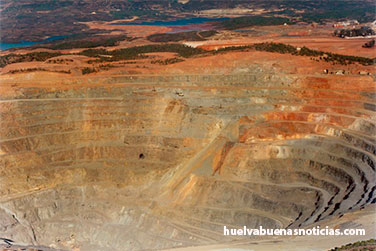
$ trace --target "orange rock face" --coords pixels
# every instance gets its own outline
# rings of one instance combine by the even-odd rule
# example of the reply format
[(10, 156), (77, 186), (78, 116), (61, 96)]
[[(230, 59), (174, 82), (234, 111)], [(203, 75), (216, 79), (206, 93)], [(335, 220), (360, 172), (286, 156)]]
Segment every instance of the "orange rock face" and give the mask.
[[(280, 241), (283, 248), (289, 250), (290, 241), (303, 248), (306, 242), (296, 238), (257, 238), (223, 236), (223, 226), (258, 228), (306, 228), (318, 225), (357, 224), (368, 230), (366, 237), (371, 237), (374, 220), (370, 219), (375, 201), (375, 83), (372, 75), (360, 76), (357, 71), (362, 70), (372, 72), (372, 67), (353, 65), (348, 73), (343, 75), (325, 74), (323, 70), (332, 66), (302, 57), (254, 51), (242, 52), (231, 52), (204, 57), (191, 58), (175, 64), (161, 67), (138, 62), (143, 68), (127, 65), (108, 71), (82, 76), (40, 72), (1, 75), (0, 96), (1, 131), (0, 162), (0, 220), (0, 233), (21, 243), (48, 246), (52, 248), (91, 250), (127, 250), (161, 249), (221, 244), (221, 249), (233, 244), (255, 247), (255, 243), (268, 249), (274, 240)], [(322, 249), (359, 239), (353, 236), (339, 239), (319, 237), (315, 240)]]

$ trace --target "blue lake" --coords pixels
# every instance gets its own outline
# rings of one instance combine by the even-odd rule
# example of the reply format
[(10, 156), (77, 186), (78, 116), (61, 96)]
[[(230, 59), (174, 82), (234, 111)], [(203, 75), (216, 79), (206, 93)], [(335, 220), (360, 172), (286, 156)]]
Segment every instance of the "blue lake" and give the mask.
[(143, 25), (162, 26), (183, 26), (197, 24), (202, 24), (206, 22), (217, 21), (227, 20), (229, 18), (212, 18), (198, 17), (195, 17), (191, 18), (186, 18), (173, 20), (165, 21), (154, 21), (134, 22), (114, 23), (112, 24), (115, 25)]
[(15, 48), (32, 46), (32, 45), (45, 43), (62, 39), (68, 36), (53, 36), (44, 40), (38, 41), (22, 41), (18, 43), (0, 43), (0, 50), (6, 50), (11, 48)]
[[(155, 21), (133, 22), (115, 23), (111, 25), (143, 25), (164, 26), (186, 26), (198, 24), (203, 24), (207, 22), (227, 20), (229, 18), (212, 18), (198, 17), (194, 17), (192, 18), (187, 18), (165, 21)], [(40, 41), (22, 41), (18, 43), (0, 43), (0, 50), (6, 50), (12, 48), (26, 47), (31, 46), (36, 44), (40, 44), (49, 42), (62, 39), (68, 36), (54, 36)], [(188, 30), (184, 30), (186, 31), (190, 31), (189, 28)], [(192, 29), (190, 30), (194, 30), (196, 29)]]

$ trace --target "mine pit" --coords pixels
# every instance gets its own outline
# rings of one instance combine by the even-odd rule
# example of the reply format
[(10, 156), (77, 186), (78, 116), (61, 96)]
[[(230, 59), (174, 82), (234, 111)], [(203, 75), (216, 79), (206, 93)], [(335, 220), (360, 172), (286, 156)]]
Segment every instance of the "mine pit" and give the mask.
[[(54, 91), (47, 88), (25, 87), (14, 96), (3, 96), (1, 102), (1, 172), (8, 177), (1, 182), (1, 218), (7, 221), (6, 233), (28, 244), (54, 245), (59, 247), (79, 245), (83, 250), (109, 248), (120, 250), (126, 242), (130, 250), (178, 247), (180, 242), (190, 245), (203, 245), (222, 240), (222, 224), (232, 224), (238, 226), (280, 228), (295, 228), (332, 220), (369, 205), (375, 201), (374, 138), (370, 136), (375, 126), (372, 112), (362, 105), (373, 101), (369, 95), (358, 95), (370, 92), (368, 87), (352, 90), (332, 88), (330, 78), (325, 88), (325, 98), (310, 95), (315, 88), (300, 91), (291, 82), (297, 82), (294, 75), (274, 74), (272, 78), (265, 77), (269, 69), (255, 69), (246, 75), (202, 75), (186, 82), (187, 76), (163, 77), (119, 76), (110, 80), (120, 86), (106, 87), (97, 86)], [(182, 91), (172, 96), (168, 86), (175, 78), (180, 80)], [(330, 101), (334, 101), (332, 108), (338, 112), (325, 114), (321, 107), (331, 108)], [(152, 96), (147, 94), (148, 85), (151, 89), (158, 87), (158, 92)], [(131, 226), (137, 234), (128, 234)], [(346, 101), (358, 101), (351, 106)], [(213, 98), (213, 89), (218, 95)], [(220, 104), (221, 109), (212, 109)]]

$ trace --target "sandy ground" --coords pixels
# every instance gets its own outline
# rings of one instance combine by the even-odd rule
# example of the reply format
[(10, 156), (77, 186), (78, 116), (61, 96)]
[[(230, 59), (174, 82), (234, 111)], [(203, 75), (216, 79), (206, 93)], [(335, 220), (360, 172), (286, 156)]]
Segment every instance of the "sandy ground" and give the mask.
[[(103, 22), (88, 22), (83, 24), (87, 25), (90, 29), (112, 30), (111, 34), (113, 35), (117, 35), (126, 34), (129, 36), (134, 37), (145, 37), (152, 34), (157, 33), (165, 33), (170, 31), (173, 29), (166, 27), (160, 26), (156, 26), (134, 25), (113, 25), (114, 22), (105, 23)], [(118, 19), (117, 22), (119, 21)]]
[[(327, 247), (339, 247), (345, 244), (375, 238), (376, 234), (376, 222), (375, 211), (376, 207), (372, 205), (360, 211), (347, 213), (343, 217), (322, 221), (319, 226), (324, 229), (327, 226), (334, 229), (355, 228), (363, 228), (367, 231), (365, 236), (314, 236), (281, 237), (275, 236), (268, 238), (263, 238), (260, 242), (260, 238), (255, 238), (248, 241), (239, 241), (229, 244), (181, 248), (171, 249), (171, 251), (193, 251), (197, 250), (206, 251), (249, 251), (253, 250), (261, 251), (280, 250), (293, 251), (314, 250), (316, 251), (327, 250)], [(311, 228), (318, 225), (316, 225), (309, 227)]]

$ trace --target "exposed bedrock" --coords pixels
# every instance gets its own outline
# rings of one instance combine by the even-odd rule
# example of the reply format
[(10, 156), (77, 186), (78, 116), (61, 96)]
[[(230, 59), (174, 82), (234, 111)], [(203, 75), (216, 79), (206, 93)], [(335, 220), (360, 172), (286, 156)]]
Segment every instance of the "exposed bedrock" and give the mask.
[(376, 195), (375, 172), (375, 100), (371, 94), (375, 83), (367, 79), (355, 88), (348, 76), (339, 76), (331, 79), (303, 78), (254, 70), (248, 74), (172, 76), (128, 76), (108, 78), (92, 77), (86, 81), (94, 86), (76, 87), (79, 80), (71, 79), (71, 89), (30, 88), (19, 89), (16, 96), (3, 96), (0, 102), (1, 115), (0, 176), (0, 236), (11, 239), (20, 244), (41, 245), (59, 248), (79, 247), (83, 250), (133, 250), (209, 244), (232, 241), (235, 237), (223, 238), (223, 226), (234, 227), (294, 228), (303, 227), (359, 209), (375, 202)]

